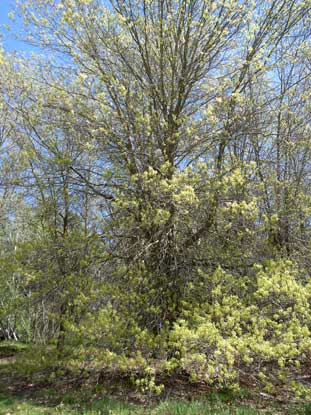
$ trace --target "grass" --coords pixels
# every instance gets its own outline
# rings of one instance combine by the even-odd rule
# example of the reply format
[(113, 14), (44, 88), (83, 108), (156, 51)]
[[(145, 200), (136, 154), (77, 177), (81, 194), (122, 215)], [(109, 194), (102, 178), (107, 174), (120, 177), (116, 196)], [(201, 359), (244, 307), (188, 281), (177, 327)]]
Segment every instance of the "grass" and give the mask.
[[(233, 415), (258, 415), (264, 412), (245, 406), (234, 406), (222, 404), (212, 404), (207, 401), (201, 400), (192, 402), (180, 401), (164, 401), (153, 407), (144, 407), (133, 404), (107, 398), (101, 399), (92, 404), (85, 405), (77, 403), (66, 403), (66, 396), (64, 401), (52, 407), (47, 403), (40, 403), (24, 398), (5, 395), (0, 395), (0, 415), (39, 415), (43, 414), (50, 415), (58, 414), (67, 415), (76, 415), (80, 414), (91, 415), (130, 415), (134, 414), (141, 415)], [(274, 414), (270, 411), (264, 411), (265, 414)], [(276, 414), (280, 412), (273, 412)]]
[(98, 400), (92, 403), (85, 403), (81, 402), (72, 395), (65, 395), (60, 403), (54, 404), (49, 399), (50, 395), (46, 401), (42, 395), (40, 398), (11, 396), (6, 394), (0, 394), (0, 415), (82, 415), (171, 415), (276, 415), (284, 414), (291, 415), (311, 415), (311, 406), (288, 407), (290, 408), (273, 406), (269, 408), (253, 408), (247, 405), (225, 403), (220, 401), (211, 402), (207, 399), (203, 399), (190, 402), (179, 400), (180, 401), (167, 400), (151, 406), (142, 406), (120, 400), (112, 399), (107, 397)]

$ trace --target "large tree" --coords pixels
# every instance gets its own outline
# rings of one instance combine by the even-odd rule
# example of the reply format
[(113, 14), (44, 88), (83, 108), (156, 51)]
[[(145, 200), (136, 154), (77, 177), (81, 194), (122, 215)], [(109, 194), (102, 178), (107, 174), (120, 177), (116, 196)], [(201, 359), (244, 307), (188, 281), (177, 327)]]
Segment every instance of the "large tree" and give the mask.
[[(120, 0), (109, 3), (97, 0), (19, 1), (19, 11), (24, 19), (26, 40), (45, 52), (41, 57), (19, 60), (12, 57), (1, 83), (4, 102), (14, 120), (12, 142), (15, 148), (16, 168), (15, 179), (25, 203), (33, 209), (35, 220), (31, 234), (19, 246), (19, 270), (26, 275), (23, 287), (49, 311), (52, 327), (45, 336), (57, 338), (59, 351), (74, 338), (81, 340), (82, 331), (90, 335), (85, 341), (118, 353), (133, 353), (147, 337), (150, 356), (160, 353), (157, 341), (164, 338), (171, 357), (183, 350), (178, 341), (170, 342), (183, 318), (204, 332), (203, 320), (209, 328), (218, 323), (217, 333), (226, 336), (226, 327), (232, 328), (228, 308), (230, 303), (244, 326), (237, 329), (241, 336), (250, 330), (252, 340), (258, 335), (257, 325), (270, 326), (261, 314), (261, 300), (267, 316), (274, 312), (263, 302), (282, 290), (281, 274), (288, 275), (284, 263), (268, 263), (270, 259), (290, 258), (299, 264), (303, 284), (309, 262), (310, 201), (310, 179), (309, 108), (310, 82), (309, 29), (310, 1), (284, 0), (251, 1), (219, 0)], [(259, 285), (270, 279), (275, 281), (279, 291), (262, 291)], [(296, 269), (288, 277), (296, 291), (306, 293), (295, 281)], [(277, 303), (271, 327), (277, 327), (281, 312)], [(254, 323), (250, 310), (257, 310), (259, 320)], [(254, 268), (255, 263), (264, 263), (268, 271)], [(100, 322), (95, 334), (91, 335), (96, 319)], [(238, 314), (238, 300), (242, 305), (243, 315)], [(299, 312), (299, 325), (307, 317)], [(273, 336), (269, 328), (261, 338)], [(210, 350), (199, 342), (206, 356)]]

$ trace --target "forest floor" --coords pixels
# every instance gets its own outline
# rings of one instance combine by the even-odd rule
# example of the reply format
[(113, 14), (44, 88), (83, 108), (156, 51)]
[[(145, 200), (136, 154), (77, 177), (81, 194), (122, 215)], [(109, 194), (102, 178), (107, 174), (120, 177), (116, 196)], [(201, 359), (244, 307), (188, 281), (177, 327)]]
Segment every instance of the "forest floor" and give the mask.
[(24, 350), (25, 346), (17, 343), (13, 344), (1, 342), (0, 347), (0, 415), (76, 415), (80, 414), (91, 415), (211, 415), (311, 415), (311, 404), (281, 404), (272, 400), (255, 397), (245, 391), (237, 396), (233, 395), (228, 392), (215, 392), (198, 388), (188, 385), (180, 379), (168, 388), (165, 396), (158, 398), (144, 395), (131, 391), (123, 378), (118, 383), (105, 376), (95, 382), (89, 378), (73, 376), (69, 374), (63, 374), (52, 379), (42, 372), (34, 373), (30, 376), (19, 371), (16, 362), (18, 355)]

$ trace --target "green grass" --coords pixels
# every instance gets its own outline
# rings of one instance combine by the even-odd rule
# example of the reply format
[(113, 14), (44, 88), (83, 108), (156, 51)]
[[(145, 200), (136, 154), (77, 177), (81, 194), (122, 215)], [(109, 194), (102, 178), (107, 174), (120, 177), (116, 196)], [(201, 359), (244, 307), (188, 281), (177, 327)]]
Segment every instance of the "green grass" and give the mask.
[(35, 400), (20, 397), (16, 397), (0, 394), (0, 415), (61, 415), (78, 415), (82, 414), (87, 415), (188, 415), (258, 415), (262, 414), (271, 415), (278, 415), (282, 414), (295, 415), (311, 415), (311, 406), (286, 408), (264, 409), (255, 409), (245, 405), (232, 405), (221, 402), (211, 402), (207, 400), (199, 400), (191, 402), (183, 401), (165, 401), (160, 403), (155, 406), (145, 407), (122, 401), (105, 398), (98, 400), (92, 404), (74, 403), (72, 395), (64, 396), (63, 402), (53, 405), (48, 402), (44, 402), (44, 398)]
[(89, 415), (130, 415), (134, 414), (141, 415), (236, 415), (257, 415), (261, 413), (254, 409), (247, 407), (233, 407), (222, 405), (212, 405), (205, 401), (186, 402), (180, 401), (169, 401), (163, 402), (151, 408), (147, 408), (129, 403), (106, 398), (99, 400), (91, 405), (84, 406), (80, 404), (66, 403), (66, 399), (62, 402), (54, 406), (50, 406), (46, 403), (40, 403), (16, 397), (10, 397), (6, 395), (0, 395), (0, 414), (4, 415), (8, 414), (13, 415), (39, 415), (44, 414), (55, 415), (53, 414), (72, 415), (82, 414)]

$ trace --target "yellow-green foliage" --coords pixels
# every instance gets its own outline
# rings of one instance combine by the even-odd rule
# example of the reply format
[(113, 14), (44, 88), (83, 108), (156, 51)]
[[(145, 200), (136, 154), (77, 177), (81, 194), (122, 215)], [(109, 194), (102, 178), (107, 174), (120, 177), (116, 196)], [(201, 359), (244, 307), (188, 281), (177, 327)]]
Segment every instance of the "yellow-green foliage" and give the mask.
[(168, 362), (168, 367), (180, 367), (191, 373), (193, 379), (201, 378), (210, 383), (234, 387), (238, 386), (240, 373), (247, 373), (260, 386), (271, 392), (284, 385), (293, 389), (296, 395), (308, 395), (308, 390), (294, 379), (294, 367), (297, 371), (311, 353), (310, 327), (311, 321), (310, 298), (311, 294), (310, 285), (299, 280), (299, 271), (288, 261), (271, 262), (263, 266), (255, 267), (255, 275), (250, 278), (238, 279), (219, 268), (212, 276), (204, 275), (208, 283), (207, 301), (196, 308), (189, 302), (185, 318), (176, 323), (169, 339), (178, 351), (174, 359)]
[[(257, 387), (271, 393), (285, 387), (299, 397), (310, 397), (310, 392), (299, 380), (299, 370), (310, 356), (311, 350), (310, 328), (311, 324), (310, 298), (311, 294), (310, 283), (305, 283), (297, 267), (289, 261), (281, 260), (268, 262), (264, 265), (255, 265), (248, 276), (239, 276), (230, 274), (219, 267), (211, 274), (199, 270), (196, 279), (188, 285), (186, 299), (182, 302), (183, 308), (181, 318), (176, 322), (172, 330), (163, 329), (159, 335), (142, 327), (135, 308), (129, 313), (126, 298), (121, 291), (114, 293), (114, 302), (118, 298), (124, 302), (124, 307), (119, 306), (118, 311), (110, 305), (93, 314), (89, 313), (78, 324), (67, 327), (73, 338), (70, 364), (74, 367), (83, 365), (133, 373), (133, 384), (145, 391), (161, 393), (163, 386), (157, 383), (155, 366), (159, 370), (173, 371), (182, 369), (189, 373), (192, 381), (203, 380), (212, 385), (219, 387), (239, 388), (241, 375), (248, 376)], [(140, 308), (144, 300), (138, 295), (134, 298), (130, 292), (128, 301), (137, 300)], [(106, 295), (109, 291), (109, 287), (105, 287)]]

